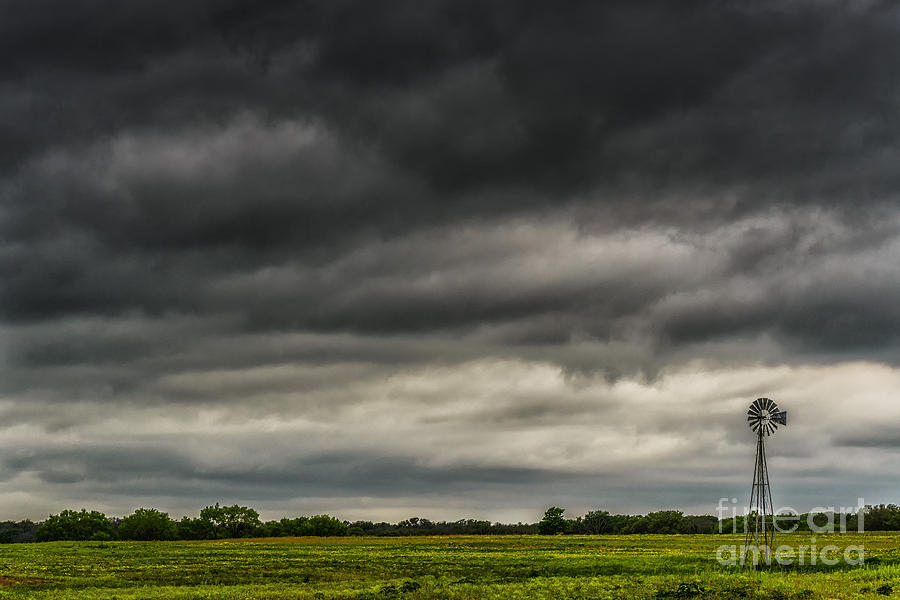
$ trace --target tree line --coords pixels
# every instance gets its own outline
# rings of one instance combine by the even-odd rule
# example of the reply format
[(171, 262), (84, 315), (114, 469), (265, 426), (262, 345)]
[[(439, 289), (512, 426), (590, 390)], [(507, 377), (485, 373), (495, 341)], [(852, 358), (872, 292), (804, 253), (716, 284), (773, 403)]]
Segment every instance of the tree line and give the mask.
[[(539, 534), (685, 534), (744, 533), (746, 516), (741, 515), (720, 519), (712, 515), (684, 515), (681, 511), (667, 510), (649, 513), (645, 515), (611, 514), (603, 510), (592, 511), (583, 516), (572, 519), (564, 519), (564, 509), (555, 506), (549, 508), (537, 526)], [(823, 512), (796, 514), (779, 514), (774, 517), (781, 531), (809, 532), (814, 531), (845, 532), (858, 531), (900, 531), (900, 506), (893, 504), (866, 505), (860, 513)]]
[(661, 534), (706, 534), (718, 532), (719, 518), (709, 515), (684, 515), (681, 511), (667, 510), (649, 513), (645, 515), (612, 514), (602, 510), (591, 511), (574, 519), (564, 519), (564, 509), (555, 506), (549, 508), (542, 519), (537, 525), (537, 532), (541, 534)]
[[(0, 522), (0, 543), (21, 543), (62, 540), (84, 541), (135, 540), (208, 540), (249, 537), (322, 536), (488, 535), (559, 534), (707, 534), (743, 532), (743, 516), (721, 519), (711, 515), (687, 515), (675, 510), (651, 512), (645, 515), (612, 514), (603, 510), (595, 510), (572, 519), (565, 518), (565, 509), (555, 506), (549, 507), (540, 522), (507, 524), (474, 519), (462, 519), (455, 521), (434, 521), (416, 516), (396, 523), (363, 521), (348, 522), (328, 515), (302, 516), (262, 522), (256, 509), (237, 505), (221, 506), (217, 503), (201, 510), (198, 516), (174, 520), (167, 513), (151, 508), (140, 508), (124, 518), (108, 517), (99, 511), (65, 510), (38, 523), (29, 520)], [(800, 531), (810, 531), (810, 523), (819, 527), (835, 524), (839, 532), (841, 525), (849, 531), (857, 531), (859, 515), (855, 514), (820, 513), (799, 515), (789, 522), (782, 523), (783, 528), (795, 527)], [(863, 513), (865, 531), (900, 531), (900, 507), (894, 504), (866, 505)]]
[(140, 508), (124, 518), (108, 517), (100, 511), (65, 510), (37, 524), (28, 520), (17, 522), (7, 521), (0, 524), (0, 543), (16, 543), (66, 540), (85, 541), (135, 540), (142, 541), (167, 540), (207, 540), (250, 537), (321, 536), (340, 536), (348, 534), (348, 523), (327, 515), (303, 516), (263, 522), (255, 509), (239, 505), (221, 506), (217, 504), (203, 508), (196, 518), (186, 516), (176, 521), (166, 513), (152, 508)]

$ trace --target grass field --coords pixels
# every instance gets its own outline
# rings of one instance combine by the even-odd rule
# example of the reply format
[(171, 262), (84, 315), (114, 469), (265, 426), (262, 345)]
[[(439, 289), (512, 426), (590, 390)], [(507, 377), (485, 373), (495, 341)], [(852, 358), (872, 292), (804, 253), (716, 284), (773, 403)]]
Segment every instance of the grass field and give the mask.
[[(805, 567), (753, 573), (719, 565), (714, 555), (719, 544), (741, 544), (737, 536), (487, 536), (387, 538), (284, 538), (203, 542), (65, 542), (0, 546), (0, 598), (171, 599), (198, 598), (223, 599), (406, 599), (547, 598), (765, 598), (776, 599), (849, 598), (883, 598), (892, 593), (900, 598), (900, 535), (867, 535), (817, 536), (817, 546), (864, 544), (866, 564), (860, 567)], [(808, 544), (809, 536), (785, 536), (779, 543)]]

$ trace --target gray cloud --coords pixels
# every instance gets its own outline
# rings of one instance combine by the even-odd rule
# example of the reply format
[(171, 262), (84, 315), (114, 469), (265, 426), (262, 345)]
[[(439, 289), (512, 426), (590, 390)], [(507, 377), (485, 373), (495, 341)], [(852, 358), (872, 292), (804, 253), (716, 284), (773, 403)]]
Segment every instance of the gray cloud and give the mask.
[[(767, 393), (812, 415), (820, 378), (851, 396), (867, 412), (889, 411), (900, 336), (896, 152), (898, 63), (893, 57), (900, 16), (890, 3), (868, 3), (574, 2), (563, 9), (538, 2), (229, 2), (157, 3), (11, 3), (0, 20), (0, 111), (0, 407), (5, 480), (18, 491), (0, 497), (0, 508), (24, 515), (78, 501), (124, 512), (143, 496), (178, 511), (221, 498), (258, 500), (266, 511), (342, 509), (348, 516), (402, 518), (406, 510), (530, 520), (549, 501), (585, 508), (604, 502), (620, 510), (703, 506), (718, 487), (732, 489), (735, 462), (743, 456), (743, 406)], [(891, 453), (891, 437), (837, 421), (822, 437), (801, 419), (795, 429), (822, 441), (816, 451), (786, 440), (785, 452), (798, 459), (792, 496), (815, 499), (825, 458), (847, 475), (836, 495), (854, 500), (857, 487), (895, 494), (857, 452)], [(532, 503), (512, 506), (510, 494)]]

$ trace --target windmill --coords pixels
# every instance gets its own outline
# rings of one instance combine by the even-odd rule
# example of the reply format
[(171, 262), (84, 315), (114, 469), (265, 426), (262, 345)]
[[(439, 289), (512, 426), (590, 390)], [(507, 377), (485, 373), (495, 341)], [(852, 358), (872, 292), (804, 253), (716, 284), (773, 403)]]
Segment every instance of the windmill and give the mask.
[(757, 446), (754, 473), (749, 508), (745, 525), (746, 536), (745, 551), (753, 553), (753, 565), (757, 565), (760, 554), (764, 554), (767, 565), (771, 563), (771, 553), (775, 548), (775, 537), (776, 531), (773, 506), (765, 450), (765, 438), (775, 432), (779, 425), (787, 425), (787, 412), (779, 410), (775, 402), (768, 398), (758, 398), (749, 407), (747, 420), (750, 427), (757, 436)]

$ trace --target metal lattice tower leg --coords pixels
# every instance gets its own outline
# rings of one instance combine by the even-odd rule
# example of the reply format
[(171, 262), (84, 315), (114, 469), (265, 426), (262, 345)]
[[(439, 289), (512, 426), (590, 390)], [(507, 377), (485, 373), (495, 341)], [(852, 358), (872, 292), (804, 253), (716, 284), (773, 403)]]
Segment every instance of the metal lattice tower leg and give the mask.
[(774, 507), (772, 499), (767, 466), (763, 431), (759, 430), (757, 437), (757, 445), (753, 484), (751, 490), (749, 511), (746, 517), (745, 564), (751, 567), (758, 567), (763, 564), (771, 564), (771, 560), (776, 547), (776, 532), (774, 520)]

